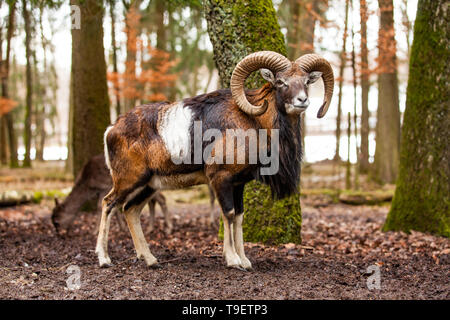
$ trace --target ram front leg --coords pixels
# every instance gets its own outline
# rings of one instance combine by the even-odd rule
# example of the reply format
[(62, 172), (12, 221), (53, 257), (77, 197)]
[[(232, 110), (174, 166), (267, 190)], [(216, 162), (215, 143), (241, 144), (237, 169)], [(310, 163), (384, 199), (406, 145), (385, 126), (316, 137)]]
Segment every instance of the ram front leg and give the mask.
[(243, 233), (242, 226), (244, 214), (243, 200), (244, 184), (234, 187), (233, 192), (233, 198), (234, 202), (235, 214), (233, 222), (233, 237), (235, 249), (241, 261), (240, 266), (247, 270), (252, 270), (252, 265), (248, 258), (246, 257), (244, 249)]
[(227, 267), (241, 269), (241, 264), (242, 264), (241, 260), (236, 251), (234, 246), (233, 235), (233, 231), (232, 233), (233, 226), (232, 222), (234, 218), (234, 208), (226, 213), (222, 213), (223, 224), (224, 228), (224, 238), (223, 251), (223, 255), (226, 261)]
[(221, 207), (222, 209), (222, 217), (224, 229), (224, 234), (223, 255), (226, 261), (227, 267), (231, 267), (241, 269), (241, 261), (234, 247), (233, 235), (233, 231), (232, 231), (235, 214), (233, 199), (233, 192), (232, 177), (226, 172), (222, 171), (215, 174), (213, 179), (211, 181), (211, 185), (214, 189)]
[(243, 217), (243, 213), (240, 214), (236, 215), (235, 216), (233, 226), (233, 236), (235, 248), (236, 252), (239, 257), (241, 261), (240, 266), (245, 269), (247, 270), (251, 270), (252, 269), (252, 265), (248, 258), (246, 257), (244, 249), (243, 233), (242, 228)]

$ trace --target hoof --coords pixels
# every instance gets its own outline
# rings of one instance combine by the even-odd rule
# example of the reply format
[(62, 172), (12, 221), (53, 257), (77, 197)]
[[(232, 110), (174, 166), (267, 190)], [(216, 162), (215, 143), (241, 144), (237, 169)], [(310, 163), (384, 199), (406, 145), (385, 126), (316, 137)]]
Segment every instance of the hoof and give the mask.
[(113, 266), (113, 264), (109, 261), (110, 262), (105, 261), (104, 262), (100, 262), (99, 264), (100, 268), (109, 268)]
[(139, 257), (137, 258), (143, 259), (148, 267), (153, 267), (155, 265), (159, 264), (157, 259), (153, 256), (152, 255), (149, 257)]
[(231, 266), (227, 266), (227, 268), (241, 270), (239, 271), (247, 272), (248, 270), (244, 268), (239, 265), (229, 265)]
[(99, 257), (99, 264), (100, 268), (107, 268), (112, 267), (112, 264), (110, 258)]
[(131, 260), (133, 264), (135, 264), (141, 261), (144, 261), (147, 267), (154, 269), (158, 269), (162, 268), (162, 267), (155, 258), (148, 262), (146, 260), (143, 256), (138, 256), (140, 257), (135, 257), (135, 258)]
[(224, 253), (224, 255), (226, 262), (227, 267), (235, 268), (237, 266), (241, 267), (242, 263), (241, 259), (240, 258), (237, 254), (228, 254)]
[(162, 269), (163, 267), (160, 263), (156, 262), (158, 263), (155, 263), (151, 265), (147, 266), (151, 269), (156, 269), (154, 270), (158, 269)]
[(104, 269), (112, 267), (114, 265), (111, 263), (102, 263), (104, 264), (100, 264), (100, 268), (106, 268)]
[(244, 257), (245, 258), (241, 258), (242, 263), (239, 265), (243, 268), (249, 271), (252, 271), (253, 270), (251, 262), (246, 258)]

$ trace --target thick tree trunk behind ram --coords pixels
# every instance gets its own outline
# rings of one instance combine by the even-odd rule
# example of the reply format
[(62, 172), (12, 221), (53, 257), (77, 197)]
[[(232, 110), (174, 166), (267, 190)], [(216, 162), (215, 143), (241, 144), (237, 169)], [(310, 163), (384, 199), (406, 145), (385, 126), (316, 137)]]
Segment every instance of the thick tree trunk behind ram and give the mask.
[(450, 122), (448, 89), (449, 59), (449, 18), (447, 10), (448, 2), (442, 0), (426, 1), (419, 1), (414, 31), (414, 40), (411, 53), (406, 103), (402, 133), (400, 160), (400, 169), (394, 199), (384, 227), (385, 230), (401, 230), (405, 231), (416, 230), (450, 237), (450, 182)]
[(71, 0), (71, 4), (79, 6), (81, 10), (80, 23), (80, 29), (72, 29), (72, 58), (73, 114), (73, 163), (74, 175), (75, 177), (91, 157), (103, 152), (103, 135), (110, 121), (109, 99), (106, 78), (106, 67), (103, 42), (103, 7), (98, 1), (92, 0), (81, 1), (77, 0)]
[[(276, 51), (286, 56), (286, 50), (282, 33), (276, 19), (276, 14), (271, 1), (267, 0), (238, 1), (230, 2), (211, 0), (207, 0), (204, 4), (205, 15), (208, 22), (208, 32), (214, 48), (214, 58), (220, 75), (222, 87), (228, 88), (232, 72), (237, 63), (248, 54), (256, 51), (265, 50)], [(301, 212), (299, 195), (294, 195), (278, 201), (272, 200), (270, 188), (254, 181), (246, 185), (244, 197), (245, 217), (243, 227), (245, 241), (271, 243), (301, 243)], [(263, 84), (262, 78), (255, 74), (247, 79), (247, 87), (257, 88)]]

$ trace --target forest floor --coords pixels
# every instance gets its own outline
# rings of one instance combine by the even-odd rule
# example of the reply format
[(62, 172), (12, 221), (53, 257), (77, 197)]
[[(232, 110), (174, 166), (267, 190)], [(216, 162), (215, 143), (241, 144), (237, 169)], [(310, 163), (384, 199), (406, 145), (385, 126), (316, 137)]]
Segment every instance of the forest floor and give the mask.
[[(56, 235), (50, 221), (52, 202), (48, 199), (38, 204), (28, 204), (12, 207), (0, 208), (0, 299), (450, 299), (450, 239), (420, 233), (380, 232), (390, 204), (352, 206), (329, 200), (327, 196), (313, 192), (301, 197), (303, 220), (301, 245), (288, 244), (276, 246), (246, 243), (246, 252), (255, 270), (247, 272), (226, 268), (222, 255), (222, 243), (217, 237), (217, 232), (206, 224), (209, 209), (208, 201), (195, 190), (188, 192), (168, 193), (169, 207), (174, 216), (174, 232), (168, 236), (163, 233), (163, 219), (158, 209), (155, 230), (146, 236), (153, 254), (157, 257), (162, 267), (158, 269), (148, 269), (142, 261), (136, 261), (130, 234), (120, 230), (114, 218), (111, 228), (109, 248), (113, 266), (106, 269), (99, 268), (94, 250), (96, 239), (94, 232), (97, 216), (87, 213), (80, 216), (70, 234), (60, 238)], [(69, 290), (71, 265), (80, 269), (81, 287), (75, 290)], [(0, 188), (11, 188), (11, 180), (7, 183), (0, 181)], [(63, 188), (71, 182), (58, 182), (58, 188)], [(145, 213), (142, 218), (144, 229), (148, 220)], [(313, 176), (306, 174), (305, 183)], [(197, 194), (196, 201), (187, 202)], [(315, 181), (314, 185), (327, 186)]]

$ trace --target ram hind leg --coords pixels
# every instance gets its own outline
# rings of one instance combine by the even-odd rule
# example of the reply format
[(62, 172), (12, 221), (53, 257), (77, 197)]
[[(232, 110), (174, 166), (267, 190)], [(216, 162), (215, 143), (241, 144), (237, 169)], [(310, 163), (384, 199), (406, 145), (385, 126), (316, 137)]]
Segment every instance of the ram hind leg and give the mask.
[(116, 215), (116, 217), (119, 227), (120, 230), (124, 232), (126, 231), (126, 223), (124, 218), (123, 215), (122, 215), (118, 212)]
[(96, 249), (95, 251), (98, 256), (99, 262), (100, 267), (106, 267), (111, 266), (111, 260), (108, 254), (108, 237), (110, 222), (112, 216), (117, 209), (117, 198), (114, 189), (106, 195), (102, 202), (102, 210), (99, 227), (99, 231), (97, 239)]
[(152, 199), (148, 202), (149, 212), (149, 220), (148, 227), (146, 231), (147, 234), (149, 234), (154, 230), (155, 222), (155, 203), (154, 199)]
[(172, 215), (170, 211), (168, 210), (165, 197), (162, 193), (158, 193), (155, 197), (155, 200), (160, 206), (164, 216), (165, 226), (164, 231), (166, 235), (170, 235), (171, 234), (173, 230), (173, 226)]
[(213, 190), (209, 184), (208, 186), (210, 198), (210, 208), (209, 223), (211, 228), (216, 228), (215, 213), (214, 203), (216, 198)]
[(145, 239), (144, 233), (143, 233), (140, 219), (140, 215), (143, 208), (149, 200), (155, 191), (155, 190), (147, 186), (146, 186), (133, 198), (131, 199), (125, 204), (124, 209), (125, 218), (127, 222), (133, 241), (138, 259), (143, 259), (148, 266), (152, 266), (157, 265), (157, 260), (151, 252)]

